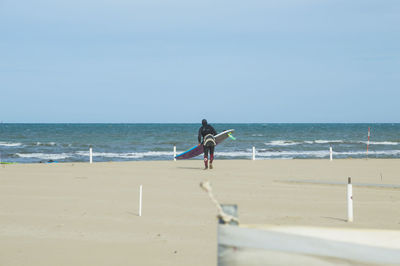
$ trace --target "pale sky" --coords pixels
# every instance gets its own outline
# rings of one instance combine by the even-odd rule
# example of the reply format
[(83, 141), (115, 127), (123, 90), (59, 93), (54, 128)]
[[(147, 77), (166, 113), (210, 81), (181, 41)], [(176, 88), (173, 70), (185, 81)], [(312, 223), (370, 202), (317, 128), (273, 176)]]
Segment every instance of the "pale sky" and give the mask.
[(166, 122), (200, 122), (202, 118), (217, 122), (400, 122), (400, 1), (341, 0), (275, 1), (204, 0), (200, 1), (174, 0), (50, 0), (0, 0), (0, 121), (7, 122)]

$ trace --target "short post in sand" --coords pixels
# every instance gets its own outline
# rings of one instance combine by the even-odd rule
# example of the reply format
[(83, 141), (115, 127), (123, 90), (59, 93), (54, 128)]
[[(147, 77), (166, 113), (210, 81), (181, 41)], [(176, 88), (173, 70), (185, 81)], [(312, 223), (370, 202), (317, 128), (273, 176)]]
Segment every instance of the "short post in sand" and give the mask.
[(90, 146), (89, 151), (89, 158), (90, 164), (93, 162), (92, 157), (93, 157), (92, 146)]
[(176, 145), (174, 145), (173, 150), (174, 161), (176, 161)]
[(252, 148), (252, 160), (255, 160), (255, 155), (256, 151), (254, 145)]
[(139, 216), (142, 216), (142, 185), (140, 185), (139, 194)]
[(368, 127), (368, 134), (367, 147), (366, 156), (368, 159), (368, 153), (370, 141), (370, 127)]
[(347, 211), (348, 217), (347, 221), (349, 222), (353, 222), (353, 205), (352, 188), (351, 177), (348, 177), (347, 194)]
[(330, 161), (334, 160), (333, 159), (333, 150), (331, 145), (330, 147)]

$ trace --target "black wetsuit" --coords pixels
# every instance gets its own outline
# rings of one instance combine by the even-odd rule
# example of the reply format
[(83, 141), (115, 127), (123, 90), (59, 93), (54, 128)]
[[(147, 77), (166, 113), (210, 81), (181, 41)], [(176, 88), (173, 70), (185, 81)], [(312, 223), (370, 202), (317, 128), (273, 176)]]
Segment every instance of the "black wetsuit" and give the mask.
[[(207, 164), (208, 158), (208, 153), (210, 153), (210, 164), (212, 164), (214, 156), (214, 153), (215, 141), (207, 141), (207, 135), (211, 135), (214, 136), (218, 133), (216, 131), (211, 125), (207, 124), (203, 124), (203, 126), (199, 128), (198, 135), (198, 141), (200, 145), (200, 143), (205, 146), (204, 147), (204, 158), (206, 169), (208, 166), (208, 162)], [(208, 143), (204, 144), (205, 140)], [(202, 139), (203, 137), (203, 141), (201, 141)]]

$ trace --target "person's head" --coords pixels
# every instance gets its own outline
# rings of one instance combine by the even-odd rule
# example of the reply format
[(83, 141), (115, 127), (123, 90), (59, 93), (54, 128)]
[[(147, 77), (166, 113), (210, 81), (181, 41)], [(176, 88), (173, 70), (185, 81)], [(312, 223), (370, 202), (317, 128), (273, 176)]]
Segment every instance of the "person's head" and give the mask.
[(207, 125), (207, 120), (205, 119), (202, 120), (202, 125), (205, 126)]

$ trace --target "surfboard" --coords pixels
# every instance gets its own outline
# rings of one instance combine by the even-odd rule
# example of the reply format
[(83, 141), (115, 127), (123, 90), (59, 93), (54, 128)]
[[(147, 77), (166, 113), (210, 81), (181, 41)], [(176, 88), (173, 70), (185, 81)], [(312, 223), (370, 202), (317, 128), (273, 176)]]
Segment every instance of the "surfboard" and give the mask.
[[(203, 153), (204, 151), (203, 145), (197, 145), (180, 154), (175, 157), (177, 159), (189, 159), (197, 156)], [(226, 130), (220, 133), (215, 136), (216, 143), (217, 145), (229, 137), (234, 131), (234, 129), (228, 129), (230, 130)]]

